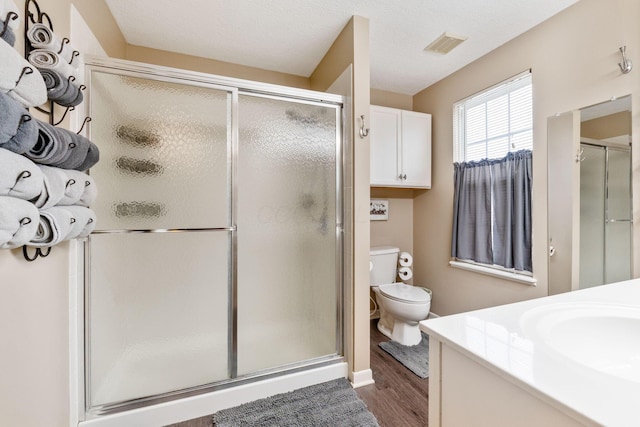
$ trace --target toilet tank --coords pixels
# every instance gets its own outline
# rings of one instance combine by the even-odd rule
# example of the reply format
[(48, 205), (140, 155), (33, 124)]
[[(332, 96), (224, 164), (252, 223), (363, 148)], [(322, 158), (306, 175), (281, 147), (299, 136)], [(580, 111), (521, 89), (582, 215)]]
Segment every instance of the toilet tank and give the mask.
[(383, 284), (390, 284), (396, 281), (399, 248), (391, 246), (370, 247), (370, 259), (373, 268), (370, 272), (370, 286), (377, 286)]

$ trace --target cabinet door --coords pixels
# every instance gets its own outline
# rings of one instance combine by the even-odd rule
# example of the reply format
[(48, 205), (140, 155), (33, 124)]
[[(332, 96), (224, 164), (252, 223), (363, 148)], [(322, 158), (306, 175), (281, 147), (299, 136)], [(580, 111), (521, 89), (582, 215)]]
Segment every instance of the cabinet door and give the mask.
[(431, 115), (427, 114), (403, 110), (401, 116), (401, 138), (402, 142), (401, 159), (401, 169), (403, 177), (403, 186), (415, 188), (431, 188)]
[(399, 155), (398, 151), (400, 134), (400, 121), (401, 117), (400, 110), (384, 107), (370, 106), (370, 125), (371, 131), (370, 142), (371, 146), (370, 155), (370, 182), (372, 186), (397, 186), (401, 185), (399, 165)]

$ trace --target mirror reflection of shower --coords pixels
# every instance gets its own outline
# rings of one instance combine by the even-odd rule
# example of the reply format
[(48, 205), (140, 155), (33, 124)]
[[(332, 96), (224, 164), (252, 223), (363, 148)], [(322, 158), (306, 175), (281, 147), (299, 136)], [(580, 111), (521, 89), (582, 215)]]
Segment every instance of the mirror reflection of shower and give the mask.
[(584, 288), (631, 279), (632, 249), (632, 244), (631, 129), (631, 96), (624, 97), (581, 110), (581, 144), (577, 159), (580, 163), (580, 288)]

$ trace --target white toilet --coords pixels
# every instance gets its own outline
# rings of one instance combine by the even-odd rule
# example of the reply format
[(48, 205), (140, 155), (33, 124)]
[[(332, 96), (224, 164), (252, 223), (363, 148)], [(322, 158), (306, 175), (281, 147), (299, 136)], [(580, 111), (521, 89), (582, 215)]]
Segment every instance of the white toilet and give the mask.
[(431, 298), (430, 291), (424, 288), (395, 282), (398, 269), (398, 260), (399, 248), (390, 246), (381, 246), (379, 247), (371, 247), (370, 252), (371, 269), (370, 276), (370, 285), (376, 294), (376, 299), (379, 307), (380, 317), (377, 326), (379, 331), (400, 344), (410, 346), (419, 344), (422, 338), (418, 323), (427, 318), (430, 312)]

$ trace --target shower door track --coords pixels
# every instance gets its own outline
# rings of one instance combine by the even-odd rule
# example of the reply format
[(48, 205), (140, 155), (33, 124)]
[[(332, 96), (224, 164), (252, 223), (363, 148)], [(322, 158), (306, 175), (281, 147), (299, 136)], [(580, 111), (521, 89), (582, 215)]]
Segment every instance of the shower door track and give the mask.
[(232, 378), (211, 383), (192, 387), (186, 389), (173, 391), (151, 396), (110, 403), (103, 405), (97, 405), (85, 411), (90, 420), (96, 417), (114, 414), (171, 401), (223, 390), (230, 388), (253, 383), (257, 381), (265, 380), (278, 377), (284, 374), (293, 374), (305, 371), (312, 368), (320, 368), (329, 366), (344, 361), (344, 357), (339, 355), (333, 355), (275, 368), (254, 373), (241, 377)]

